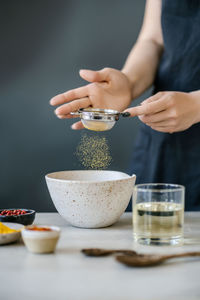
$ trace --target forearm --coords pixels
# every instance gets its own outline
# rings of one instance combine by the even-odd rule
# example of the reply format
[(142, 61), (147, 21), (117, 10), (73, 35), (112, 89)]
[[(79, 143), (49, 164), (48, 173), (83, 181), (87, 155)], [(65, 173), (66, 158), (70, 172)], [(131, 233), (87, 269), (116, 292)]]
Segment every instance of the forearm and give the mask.
[(163, 49), (163, 46), (159, 44), (155, 41), (150, 39), (141, 39), (139, 38), (129, 55), (122, 70), (122, 71), (128, 78), (131, 86), (132, 94), (132, 98), (134, 99), (141, 95), (141, 94), (153, 84), (156, 72), (159, 64)]

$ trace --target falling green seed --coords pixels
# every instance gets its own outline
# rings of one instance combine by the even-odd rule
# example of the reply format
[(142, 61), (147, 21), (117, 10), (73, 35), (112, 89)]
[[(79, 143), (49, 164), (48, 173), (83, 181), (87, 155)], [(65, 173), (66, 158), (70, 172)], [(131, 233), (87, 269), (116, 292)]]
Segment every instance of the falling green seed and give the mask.
[(99, 170), (108, 168), (112, 160), (110, 153), (108, 144), (106, 138), (95, 135), (96, 136), (89, 136), (85, 134), (86, 135), (83, 135), (79, 144), (76, 150), (76, 154), (81, 164), (87, 169), (99, 169)]

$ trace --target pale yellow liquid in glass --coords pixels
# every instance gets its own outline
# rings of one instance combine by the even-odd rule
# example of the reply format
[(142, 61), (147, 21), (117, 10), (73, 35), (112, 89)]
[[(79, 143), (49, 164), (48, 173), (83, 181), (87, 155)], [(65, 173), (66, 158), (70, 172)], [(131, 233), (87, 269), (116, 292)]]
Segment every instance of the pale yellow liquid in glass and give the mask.
[(159, 239), (177, 239), (183, 236), (184, 209), (183, 205), (175, 203), (165, 202), (145, 202), (143, 203), (139, 203), (134, 206), (133, 211), (133, 225), (134, 235), (136, 238)]

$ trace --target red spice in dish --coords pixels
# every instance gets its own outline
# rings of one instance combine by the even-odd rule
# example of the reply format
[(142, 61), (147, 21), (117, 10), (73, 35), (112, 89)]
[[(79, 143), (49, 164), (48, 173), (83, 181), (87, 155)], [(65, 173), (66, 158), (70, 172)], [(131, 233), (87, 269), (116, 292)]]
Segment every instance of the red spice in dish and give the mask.
[(52, 231), (52, 229), (48, 227), (43, 227), (34, 226), (27, 228), (28, 230), (37, 231)]
[(14, 210), (4, 210), (0, 212), (0, 216), (15, 216), (22, 215), (28, 213), (24, 210), (18, 209)]

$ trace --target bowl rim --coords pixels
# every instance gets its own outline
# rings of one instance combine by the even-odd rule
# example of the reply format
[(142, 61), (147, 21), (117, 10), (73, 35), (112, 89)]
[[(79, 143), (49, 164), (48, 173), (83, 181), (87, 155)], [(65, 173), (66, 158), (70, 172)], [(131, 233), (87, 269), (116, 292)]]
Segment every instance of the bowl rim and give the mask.
[(8, 209), (4, 208), (6, 209), (0, 209), (0, 212), (4, 210), (17, 210), (17, 209), (29, 211), (30, 212), (25, 213), (27, 214), (17, 215), (10, 215), (8, 216), (4, 215), (0, 215), (0, 219), (2, 217), (8, 217), (6, 218), (12, 217), (16, 217), (14, 218), (19, 217), (20, 217), (34, 214), (36, 211), (32, 209), (27, 209), (23, 208), (25, 209), (19, 208), (8, 208), (10, 209), (6, 208)]
[[(103, 170), (64, 170), (62, 171), (58, 171), (49, 173), (45, 175), (45, 179), (51, 180), (53, 181), (66, 182), (83, 184), (88, 183), (94, 183), (99, 184), (103, 182), (117, 182), (136, 178), (136, 176), (135, 174), (129, 175), (127, 173), (119, 171)], [(73, 173), (80, 172), (84, 172), (82, 173), (91, 172), (105, 172), (109, 173), (109, 172), (125, 174), (127, 177), (125, 178), (117, 179), (103, 180), (99, 181), (95, 180), (75, 180), (65, 179), (53, 178), (49, 176), (57, 173), (61, 173), (63, 172), (75, 172)]]
[[(61, 231), (60, 227), (55, 225), (35, 224), (30, 224), (32, 225), (28, 225), (24, 226), (23, 230), (25, 231), (32, 232), (46, 233), (59, 232)], [(52, 230), (50, 231), (32, 231), (28, 229), (32, 227), (40, 227), (38, 228), (44, 227), (49, 228)]]
[[(24, 227), (21, 232), (23, 239), (29, 238), (38, 239), (54, 238), (58, 238), (60, 236), (61, 232), (61, 228), (57, 226), (51, 225), (35, 224), (30, 225), (24, 226)], [(47, 231), (29, 230), (29, 227), (34, 227), (32, 226), (43, 227), (47, 227), (52, 229), (51, 231)]]

